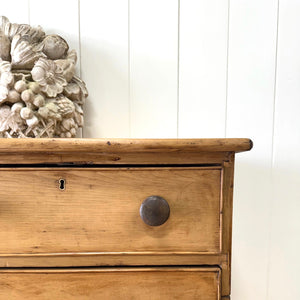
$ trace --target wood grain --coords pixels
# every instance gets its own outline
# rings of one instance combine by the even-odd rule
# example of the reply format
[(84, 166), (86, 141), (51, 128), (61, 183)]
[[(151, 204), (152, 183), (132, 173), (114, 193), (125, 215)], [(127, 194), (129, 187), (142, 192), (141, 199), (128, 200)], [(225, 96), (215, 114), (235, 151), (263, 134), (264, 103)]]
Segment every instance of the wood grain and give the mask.
[(85, 166), (87, 167), (95, 164), (106, 165), (160, 165), (197, 164), (217, 164), (221, 165), (224, 160), (227, 160), (231, 152), (162, 152), (158, 154), (157, 152), (133, 152), (125, 153), (113, 152), (109, 153), (105, 152), (94, 153), (84, 152), (42, 152), (20, 153), (8, 152), (10, 153), (0, 153), (0, 164), (16, 164), (20, 165), (29, 164), (67, 164)]
[[(212, 168), (157, 168), (81, 169), (53, 168), (31, 169), (1, 169), (0, 212), (0, 253), (22, 253), (93, 252), (160, 251), (173, 252), (190, 251), (220, 253), (220, 192), (221, 170), (219, 166)], [(146, 225), (139, 216), (139, 209), (142, 202), (150, 195), (156, 195), (164, 197), (169, 203), (171, 212), (168, 221), (161, 226), (153, 227)], [(66, 180), (66, 190), (59, 190), (58, 180), (62, 178)]]
[(21, 254), (0, 254), (0, 267), (64, 267), (97, 266), (136, 266), (167, 265), (215, 265), (224, 266), (228, 265), (228, 255), (224, 254), (199, 253), (195, 252), (151, 252), (122, 252), (121, 253), (115, 252), (72, 253), (43, 253)]
[(222, 252), (228, 254), (228, 262), (222, 266), (222, 295), (229, 295), (231, 291), (231, 259), (232, 237), (232, 223), (233, 201), (233, 194), (234, 172), (234, 154), (232, 154), (230, 159), (228, 162), (224, 162), (222, 172), (222, 196), (221, 207), (222, 215), (221, 213), (222, 225)]
[(96, 153), (100, 152), (105, 153), (127, 153), (154, 152), (158, 153), (165, 152), (169, 153), (176, 152), (226, 152), (230, 151), (235, 152), (247, 151), (251, 149), (253, 145), (252, 141), (248, 139), (237, 139), (234, 138), (230, 139), (1, 139), (0, 146), (0, 153), (36, 153), (40, 152), (44, 153), (51, 152), (58, 153), (65, 152), (74, 153), (79, 152)]
[(27, 299), (42, 300), (65, 299), (63, 300), (77, 299), (81, 300), (104, 299), (114, 300), (115, 299), (130, 299), (134, 300), (145, 299), (169, 300), (178, 299), (203, 300), (220, 300), (219, 286), (220, 268), (162, 268), (115, 268), (75, 269), (65, 269), (55, 270), (51, 269), (33, 270), (0, 270), (0, 299), (20, 300)]
[(0, 145), (0, 164), (44, 164), (67, 163), (84, 165), (99, 164), (124, 165), (125, 164), (140, 164), (144, 165), (155, 164), (160, 164), (164, 165), (171, 164), (222, 164), (222, 162), (228, 160), (232, 151), (243, 151), (252, 148), (252, 142), (247, 139), (223, 139), (219, 140), (213, 139), (171, 139), (167, 140), (157, 139), (152, 140), (132, 139), (61, 139), (32, 139), (28, 140), (18, 139), (2, 139)]
[[(234, 160), (235, 152), (251, 150), (252, 142), (248, 139), (187, 139), (183, 140), (171, 139), (167, 140), (101, 139), (57, 139), (29, 140), (3, 140), (0, 144), (0, 174), (1, 178), (0, 191), (0, 267), (66, 267), (105, 266), (109, 267), (122, 266), (176, 266), (180, 265), (193, 266), (207, 265), (220, 267), (222, 274), (221, 280), (213, 283), (214, 288), (224, 297), (230, 295), (232, 201)], [(163, 225), (155, 227), (148, 226), (141, 219), (139, 213), (140, 205), (148, 196), (160, 196), (166, 199), (170, 206), (170, 217)], [(50, 270), (40, 277), (46, 286), (52, 282), (51, 275), (55, 270)], [(64, 277), (76, 284), (84, 277), (70, 277), (67, 270)], [(210, 290), (209, 286), (204, 288), (203, 299), (213, 300), (217, 297), (205, 298)], [(65, 179), (65, 190), (59, 190), (59, 179)], [(197, 284), (203, 285), (207, 280), (197, 276)], [(160, 277), (155, 273), (149, 282), (160, 281)], [(187, 285), (184, 280), (178, 295), (182, 294)], [(20, 276), (30, 281), (30, 271)], [(91, 297), (100, 290), (90, 288)], [(168, 299), (169, 294), (160, 293), (162, 299)], [(110, 290), (112, 282), (107, 282), (105, 290)], [(123, 275), (118, 277), (122, 291)], [(165, 273), (166, 283), (173, 277)], [(94, 274), (86, 280), (94, 282)], [(107, 272), (113, 273), (115, 269), (106, 268)], [(52, 295), (50, 291), (45, 291), (45, 295)], [(65, 167), (65, 162), (73, 167)], [(33, 268), (32, 273), (40, 271)]]

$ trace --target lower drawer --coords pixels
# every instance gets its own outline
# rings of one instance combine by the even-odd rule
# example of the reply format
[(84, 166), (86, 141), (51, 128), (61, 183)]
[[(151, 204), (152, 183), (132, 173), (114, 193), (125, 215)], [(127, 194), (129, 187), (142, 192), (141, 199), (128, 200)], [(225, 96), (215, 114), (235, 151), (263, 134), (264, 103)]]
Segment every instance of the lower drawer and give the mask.
[(0, 299), (16, 300), (32, 299), (30, 300), (41, 299), (45, 300), (62, 299), (66, 300), (71, 299), (136, 299), (156, 299), (186, 299), (209, 300), (220, 300), (220, 269), (212, 267), (203, 268), (199, 267), (157, 267), (155, 268), (109, 268), (63, 269), (4, 269), (0, 270)]

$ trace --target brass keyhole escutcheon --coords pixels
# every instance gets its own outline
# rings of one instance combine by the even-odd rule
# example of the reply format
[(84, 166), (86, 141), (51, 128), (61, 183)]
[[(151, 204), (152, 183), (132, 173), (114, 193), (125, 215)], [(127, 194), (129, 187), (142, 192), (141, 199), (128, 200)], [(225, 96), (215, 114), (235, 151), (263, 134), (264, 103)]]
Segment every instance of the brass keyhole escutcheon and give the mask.
[(61, 190), (65, 190), (66, 183), (65, 179), (59, 179), (59, 189)]

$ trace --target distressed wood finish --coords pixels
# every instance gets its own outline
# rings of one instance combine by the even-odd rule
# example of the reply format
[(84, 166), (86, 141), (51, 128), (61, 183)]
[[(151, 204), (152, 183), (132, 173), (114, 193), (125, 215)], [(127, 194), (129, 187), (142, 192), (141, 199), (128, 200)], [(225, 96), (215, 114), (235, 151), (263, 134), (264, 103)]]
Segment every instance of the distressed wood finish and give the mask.
[(251, 140), (247, 139), (144, 139), (43, 139), (2, 139), (0, 145), (0, 164), (53, 164), (60, 163), (85, 164), (116, 164), (120, 165), (133, 164), (149, 165), (150, 164), (205, 164), (212, 163), (222, 164), (223, 161), (229, 159), (232, 152), (237, 152), (250, 150), (252, 146)]
[(93, 253), (45, 253), (23, 254), (0, 254), (0, 267), (63, 267), (90, 266), (112, 266), (121, 265), (125, 266), (160, 265), (217, 265), (224, 266), (228, 265), (228, 254), (214, 254), (206, 253), (184, 252), (132, 252), (124, 252), (120, 253), (114, 252), (97, 252)]
[(230, 152), (173, 152), (169, 153), (147, 152), (117, 153), (119, 152), (111, 153), (103, 152), (95, 153), (79, 152), (75, 153), (71, 152), (33, 152), (28, 155), (30, 153), (16, 153), (10, 152), (8, 153), (0, 153), (0, 164), (57, 164), (88, 165), (102, 164), (123, 165), (134, 164), (143, 165), (160, 164), (158, 165), (179, 164), (205, 164), (209, 163), (214, 164), (220, 164), (230, 156)]
[(229, 151), (236, 152), (246, 151), (252, 149), (252, 142), (248, 139), (236, 139), (231, 139), (108, 139), (37, 139), (18, 139), (14, 140), (10, 139), (2, 139), (0, 145), (0, 152), (9, 154), (10, 153), (46, 153), (50, 152), (57, 153), (63, 153), (67, 152), (72, 153), (80, 152), (85, 153), (93, 153), (97, 152), (104, 153), (129, 153), (154, 152), (158, 153), (187, 152), (225, 152)]
[(231, 271), (231, 256), (232, 234), (232, 226), (233, 196), (233, 190), (234, 168), (234, 153), (232, 153), (229, 161), (225, 161), (223, 164), (222, 185), (222, 209), (221, 207), (222, 215), (222, 237), (222, 249), (224, 253), (228, 253), (229, 256), (228, 263), (223, 265), (222, 287), (222, 294), (230, 294), (231, 286), (230, 287), (231, 279), (230, 281)]
[[(163, 140), (91, 139), (21, 139), (17, 140), (0, 140), (0, 241), (0, 267), (5, 268), (0, 271), (0, 298), (24, 299), (24, 295), (31, 299), (98, 299), (100, 294), (104, 299), (118, 299), (121, 295), (131, 299), (140, 299), (141, 294), (157, 299), (201, 299), (205, 300), (230, 299), (232, 208), (234, 162), (235, 152), (251, 150), (252, 142), (247, 139), (174, 139)], [(161, 196), (168, 202), (170, 209), (169, 219), (160, 226), (147, 226), (140, 217), (140, 205), (148, 196)], [(15, 267), (32, 268), (73, 267), (69, 269), (10, 269)], [(72, 269), (87, 266), (93, 267), (106, 266), (102, 269)], [(60, 179), (64, 179), (64, 189), (60, 189)], [(208, 269), (200, 266), (215, 266)], [(124, 269), (117, 266), (133, 267)]]
[[(0, 226), (0, 240), (6, 240), (0, 246), (0, 253), (29, 253), (74, 252), (111, 252), (168, 251), (174, 252), (189, 251), (219, 253), (221, 225), (220, 220), (220, 194), (221, 168), (128, 168), (108, 169), (49, 168), (37, 169), (0, 169), (1, 185), (6, 189), (0, 189), (0, 207), (1, 211)], [(152, 227), (145, 224), (138, 213), (142, 202), (150, 195), (158, 195), (163, 197), (168, 201), (170, 208), (170, 217), (162, 226)], [(65, 190), (59, 190), (59, 178), (66, 181)]]
[(220, 268), (159, 268), (114, 268), (103, 269), (99, 268), (93, 269), (71, 269), (53, 270), (49, 269), (37, 270), (0, 270), (0, 299), (7, 299), (7, 294), (10, 300), (37, 299), (35, 300), (56, 299), (62, 299), (66, 300), (75, 299), (113, 299), (165, 299), (216, 300), (220, 300)]

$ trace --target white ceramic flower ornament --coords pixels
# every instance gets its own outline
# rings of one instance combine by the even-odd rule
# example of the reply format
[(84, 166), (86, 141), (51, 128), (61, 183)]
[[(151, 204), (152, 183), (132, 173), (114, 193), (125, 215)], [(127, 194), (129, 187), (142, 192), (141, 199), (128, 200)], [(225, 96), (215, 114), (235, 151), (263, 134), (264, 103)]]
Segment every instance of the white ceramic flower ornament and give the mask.
[(26, 24), (13, 24), (5, 17), (0, 17), (0, 137), (39, 137), (43, 138), (60, 137), (75, 137), (78, 129), (83, 126), (83, 112), (82, 107), (88, 94), (85, 83), (75, 75), (75, 67), (77, 60), (76, 50), (69, 51), (69, 47), (66, 41), (58, 35), (46, 35), (41, 27), (34, 28)]

